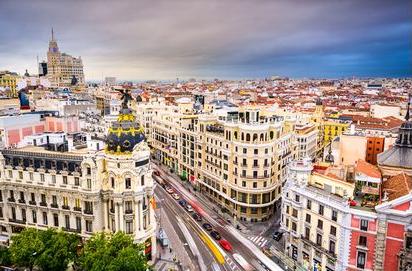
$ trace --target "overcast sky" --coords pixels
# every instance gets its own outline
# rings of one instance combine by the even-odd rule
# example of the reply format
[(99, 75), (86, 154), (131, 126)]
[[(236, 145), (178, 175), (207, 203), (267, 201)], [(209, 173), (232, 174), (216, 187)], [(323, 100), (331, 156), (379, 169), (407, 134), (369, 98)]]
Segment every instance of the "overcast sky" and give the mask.
[(86, 80), (95, 80), (107, 76), (115, 76), (120, 79), (132, 80), (190, 78), (252, 78), (276, 75), (295, 77), (321, 77), (376, 76), (400, 77), (412, 75), (412, 1), (374, 0), (336, 0), (264, 1), (254, 0), (165, 0), (94, 1), (89, 0), (69, 1), (41, 0), (26, 1), (14, 0), (0, 0), (0, 71), (5, 69), (23, 73), (26, 68), (32, 73), (37, 73), (36, 58), (45, 59), (52, 26), (61, 51), (77, 56), (82, 56)]

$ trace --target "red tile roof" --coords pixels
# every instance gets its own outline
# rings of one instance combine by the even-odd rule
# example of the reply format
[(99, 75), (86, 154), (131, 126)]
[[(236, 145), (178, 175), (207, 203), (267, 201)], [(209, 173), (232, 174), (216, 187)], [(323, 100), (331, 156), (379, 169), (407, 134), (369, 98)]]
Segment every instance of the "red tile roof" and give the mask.
[(392, 177), (387, 180), (383, 183), (383, 191), (388, 193), (388, 197), (390, 201), (408, 194), (412, 191), (412, 178), (403, 172), (402, 173)]
[(377, 167), (361, 159), (360, 158), (357, 162), (356, 167), (356, 171), (359, 172), (360, 172), (370, 177), (375, 178), (380, 178), (382, 177), (381, 173)]

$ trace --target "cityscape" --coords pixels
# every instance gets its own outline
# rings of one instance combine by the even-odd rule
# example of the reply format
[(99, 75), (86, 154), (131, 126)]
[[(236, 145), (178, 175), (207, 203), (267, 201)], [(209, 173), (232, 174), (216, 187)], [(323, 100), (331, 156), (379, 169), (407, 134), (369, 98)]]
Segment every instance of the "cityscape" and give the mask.
[(297, 1), (160, 1), (156, 4), (149, 1), (38, 1), (29, 3), (20, 0), (0, 2), (0, 22), (4, 23), (0, 57), (0, 270), (13, 270), (232, 271), (412, 271), (412, 4), (408, 1), (308, 1), (303, 5)]

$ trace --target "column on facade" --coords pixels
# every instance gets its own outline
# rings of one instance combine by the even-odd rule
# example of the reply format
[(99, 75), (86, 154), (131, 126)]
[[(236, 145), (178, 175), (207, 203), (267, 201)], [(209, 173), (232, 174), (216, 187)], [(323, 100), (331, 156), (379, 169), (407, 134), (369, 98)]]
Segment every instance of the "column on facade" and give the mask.
[(119, 204), (117, 203), (115, 203), (115, 231), (119, 231)]
[(103, 208), (104, 224), (104, 230), (108, 230), (109, 229), (108, 224), (108, 203), (107, 199), (104, 199), (103, 202)]
[(143, 225), (143, 198), (140, 198), (139, 201), (139, 218), (138, 216), (140, 229), (142, 231), (144, 230)]
[(119, 207), (119, 214), (120, 224), (120, 228), (119, 230), (123, 231), (125, 230), (124, 225), (124, 212), (123, 203), (122, 201), (119, 205), (120, 209)]
[(134, 203), (135, 207), (135, 221), (137, 230), (140, 231), (141, 229), (140, 218), (139, 218), (141, 214), (140, 213), (139, 200), (135, 199)]

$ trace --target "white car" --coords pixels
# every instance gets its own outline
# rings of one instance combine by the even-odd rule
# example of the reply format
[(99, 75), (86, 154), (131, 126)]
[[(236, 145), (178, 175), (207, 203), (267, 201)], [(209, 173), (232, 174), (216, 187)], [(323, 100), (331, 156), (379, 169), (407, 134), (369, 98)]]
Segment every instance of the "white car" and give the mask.
[(193, 209), (191, 205), (190, 204), (186, 204), (185, 207), (185, 209), (189, 212), (193, 212)]

